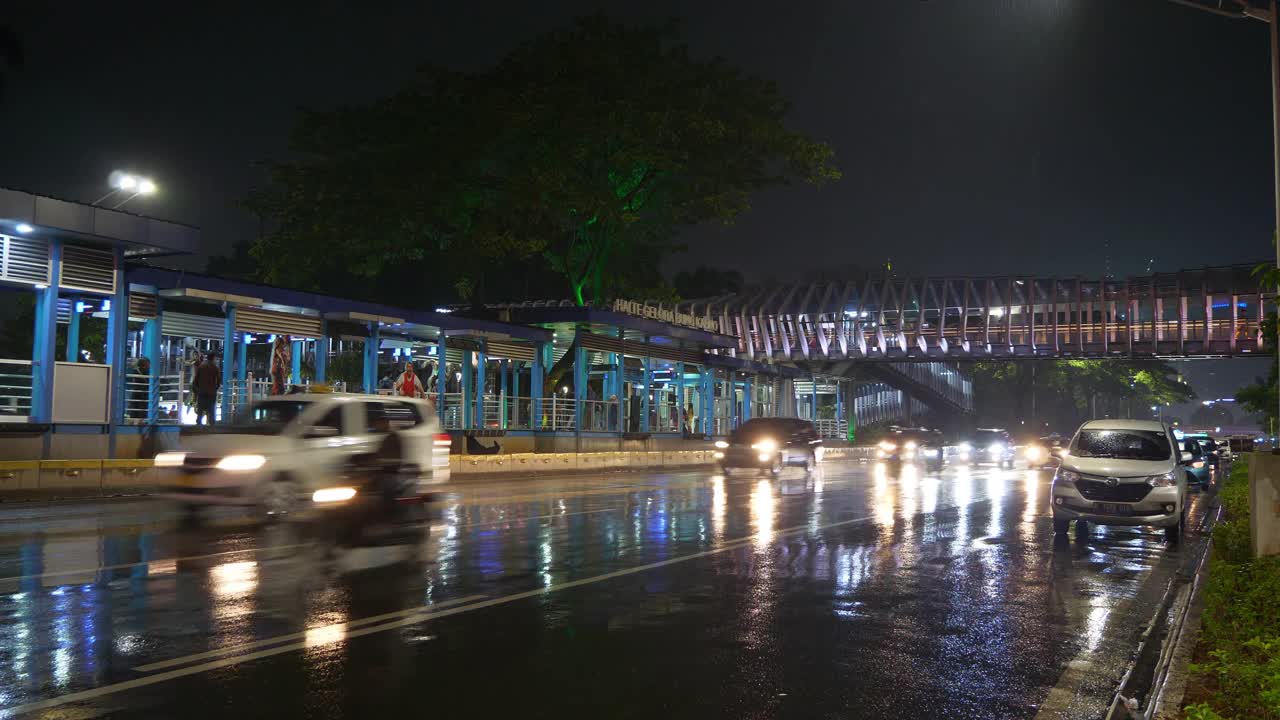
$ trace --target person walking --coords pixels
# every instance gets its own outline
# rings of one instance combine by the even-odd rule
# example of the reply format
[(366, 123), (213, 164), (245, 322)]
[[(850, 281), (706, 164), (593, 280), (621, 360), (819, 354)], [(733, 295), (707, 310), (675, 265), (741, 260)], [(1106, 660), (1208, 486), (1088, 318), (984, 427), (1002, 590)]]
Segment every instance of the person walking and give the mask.
[(196, 402), (196, 424), (201, 426), (203, 417), (211, 427), (215, 422), (217, 394), (222, 382), (221, 369), (217, 366), (213, 353), (207, 353), (203, 362), (196, 367), (192, 387)]

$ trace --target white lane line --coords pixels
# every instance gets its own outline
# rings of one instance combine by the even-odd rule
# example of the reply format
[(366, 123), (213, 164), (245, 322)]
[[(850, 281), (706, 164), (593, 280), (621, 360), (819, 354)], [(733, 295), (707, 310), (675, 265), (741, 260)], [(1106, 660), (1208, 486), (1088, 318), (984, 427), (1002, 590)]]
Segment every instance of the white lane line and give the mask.
[(309, 635), (313, 637), (335, 635), (341, 637), (347, 629), (356, 628), (391, 619), (414, 615), (421, 615), (427, 612), (424, 608), (442, 608), (460, 605), (484, 599), (489, 596), (478, 594), (464, 597), (363, 618), (321, 626), (309, 627), (304, 631), (287, 634), (248, 643), (240, 644), (134, 667), (135, 672), (149, 672), (184, 665), (197, 661), (241, 652), (294, 640), (305, 640)]
[[(416, 609), (420, 612), (386, 623), (374, 625), (343, 634), (334, 633), (329, 637), (318, 636), (312, 643), (304, 642), (278, 646), (251, 653), (185, 667), (30, 703), (0, 709), (0, 713), (12, 716), (100, 697), (289, 652), (341, 642), (347, 639), (467, 612), (509, 603), (550, 593), (605, 581), (658, 568), (716, 555), (750, 546), (767, 535), (768, 530), (728, 542), (717, 548), (615, 571), (577, 580), (570, 581), (434, 612), (427, 605)], [(799, 534), (814, 532), (874, 520), (873, 515), (816, 526), (802, 525), (774, 531), (770, 541)]]
[[(190, 556), (183, 556), (171, 558), (160, 558), (143, 561), (28, 575), (16, 576), (0, 576), (0, 583), (75, 575), (133, 568), (152, 564), (202, 560), (248, 553), (296, 549), (311, 546), (307, 543), (297, 543), (276, 546), (242, 549)], [(616, 511), (622, 508), (604, 508), (592, 510), (564, 513), (557, 513), (539, 516), (481, 523), (460, 523), (458, 528), (473, 528), (570, 516)]]

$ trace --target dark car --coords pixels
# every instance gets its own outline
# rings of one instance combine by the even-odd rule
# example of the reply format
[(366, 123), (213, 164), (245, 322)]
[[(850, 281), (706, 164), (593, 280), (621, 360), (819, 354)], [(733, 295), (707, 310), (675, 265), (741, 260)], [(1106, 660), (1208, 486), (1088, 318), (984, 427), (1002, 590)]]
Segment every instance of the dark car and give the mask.
[(928, 469), (940, 470), (945, 462), (945, 444), (941, 432), (924, 428), (907, 428), (894, 426), (890, 428), (888, 433), (880, 441), (877, 447), (877, 458), (893, 465), (908, 462), (922, 462)]
[(996, 428), (979, 428), (965, 435), (957, 445), (957, 451), (960, 458), (972, 465), (984, 463), (996, 464), (1000, 467), (1012, 469), (1016, 458), (1015, 444), (1007, 431)]
[(794, 418), (755, 418), (744, 423), (731, 434), (727, 441), (716, 441), (717, 453), (721, 469), (725, 472), (735, 468), (750, 468), (767, 471), (776, 476), (787, 466), (803, 467), (811, 472), (822, 458), (822, 441), (813, 422)]

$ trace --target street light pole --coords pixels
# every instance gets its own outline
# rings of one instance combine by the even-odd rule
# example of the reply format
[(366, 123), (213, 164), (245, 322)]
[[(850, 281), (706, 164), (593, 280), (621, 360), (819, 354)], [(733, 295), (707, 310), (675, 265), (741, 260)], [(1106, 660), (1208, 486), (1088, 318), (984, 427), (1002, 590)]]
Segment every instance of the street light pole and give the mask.
[[(1266, 9), (1260, 9), (1247, 0), (1233, 0), (1239, 12), (1202, 4), (1195, 0), (1170, 0), (1176, 4), (1183, 5), (1214, 14), (1235, 19), (1250, 18), (1268, 23), (1269, 29), (1271, 76), (1273, 107), (1273, 175), (1274, 209), (1273, 242), (1275, 246), (1276, 272), (1280, 275), (1280, 17), (1277, 13), (1277, 0), (1268, 0)], [(1280, 365), (1280, 322), (1277, 322), (1276, 362)], [(1277, 315), (1280, 319), (1280, 284), (1276, 296)], [(1280, 393), (1278, 393), (1277, 412), (1280, 413)], [(1273, 453), (1280, 454), (1280, 446), (1273, 449)]]

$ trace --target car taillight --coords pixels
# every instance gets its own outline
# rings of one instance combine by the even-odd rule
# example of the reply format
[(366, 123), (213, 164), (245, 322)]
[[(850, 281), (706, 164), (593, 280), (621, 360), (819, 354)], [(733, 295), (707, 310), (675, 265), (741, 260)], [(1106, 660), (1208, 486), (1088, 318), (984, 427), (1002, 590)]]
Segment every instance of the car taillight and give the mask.
[(451, 436), (446, 433), (438, 433), (434, 435), (434, 445), (437, 447), (444, 447), (446, 448), (451, 447), (452, 441)]

